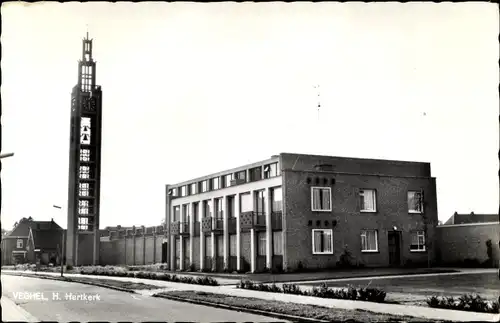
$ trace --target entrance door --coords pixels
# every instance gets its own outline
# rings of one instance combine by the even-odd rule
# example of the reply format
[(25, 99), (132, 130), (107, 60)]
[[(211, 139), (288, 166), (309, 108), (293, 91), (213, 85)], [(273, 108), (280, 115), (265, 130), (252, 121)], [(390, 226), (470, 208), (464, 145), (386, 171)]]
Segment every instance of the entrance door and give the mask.
[(163, 263), (167, 263), (168, 251), (168, 246), (167, 242), (163, 242), (161, 246), (162, 248), (162, 258), (161, 262)]
[(389, 231), (388, 234), (389, 257), (389, 262), (391, 266), (399, 266), (400, 264), (400, 254), (401, 236), (401, 232), (399, 231)]

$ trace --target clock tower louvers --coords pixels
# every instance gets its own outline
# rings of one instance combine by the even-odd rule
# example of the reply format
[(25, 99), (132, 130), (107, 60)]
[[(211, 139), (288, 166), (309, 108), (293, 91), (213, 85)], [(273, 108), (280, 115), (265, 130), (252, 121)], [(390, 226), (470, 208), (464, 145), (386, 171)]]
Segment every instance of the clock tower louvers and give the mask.
[(78, 84), (73, 88), (71, 98), (71, 119), (69, 165), (68, 202), (68, 223), (66, 239), (66, 259), (68, 266), (99, 264), (99, 227), (101, 156), (101, 146), (102, 94), (101, 87), (96, 84), (96, 64), (92, 56), (92, 41), (87, 34), (83, 40), (82, 57), (78, 64)]

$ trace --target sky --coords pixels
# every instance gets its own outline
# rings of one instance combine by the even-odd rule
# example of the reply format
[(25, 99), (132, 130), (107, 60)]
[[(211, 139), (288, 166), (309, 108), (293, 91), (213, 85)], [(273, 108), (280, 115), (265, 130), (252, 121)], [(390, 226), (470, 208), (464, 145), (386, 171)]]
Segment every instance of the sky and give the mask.
[[(82, 40), (87, 30), (93, 40), (93, 56), (97, 63), (97, 82), (103, 89), (103, 120), (101, 206), (101, 227), (112, 225), (158, 225), (165, 214), (165, 186), (263, 159), (284, 152), (431, 162), (432, 176), (437, 178), (438, 217), (443, 222), (455, 212), (496, 213), (499, 205), (498, 40), (499, 13), (496, 4), (480, 3), (228, 3), (106, 3), (4, 2), (1, 7), (2, 21), (2, 152), (14, 152), (15, 156), (2, 160), (2, 228), (10, 228), (19, 218), (30, 216), (38, 220), (54, 220), (66, 228), (70, 106), (71, 89), (77, 82), (77, 62), (81, 58)], [(315, 85), (319, 85), (321, 108), (317, 111), (318, 95)]]

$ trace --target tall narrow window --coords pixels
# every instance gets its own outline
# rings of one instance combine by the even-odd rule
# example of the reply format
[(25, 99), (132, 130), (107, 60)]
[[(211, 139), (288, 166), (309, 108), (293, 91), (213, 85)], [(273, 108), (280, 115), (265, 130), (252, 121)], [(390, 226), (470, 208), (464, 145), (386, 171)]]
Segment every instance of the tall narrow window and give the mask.
[(273, 188), (271, 192), (272, 196), (272, 211), (275, 212), (281, 212), (282, 210), (282, 188), (280, 187), (276, 187), (278, 188)]
[(228, 196), (227, 199), (227, 210), (228, 218), (234, 218), (235, 216), (235, 211), (234, 209), (235, 205), (234, 201), (235, 197), (233, 196)]
[(264, 191), (260, 190), (262, 191), (258, 191), (255, 193), (256, 211), (256, 212), (260, 213), (264, 213), (265, 211), (265, 191)]
[(266, 232), (259, 232), (258, 237), (258, 256), (265, 256), (266, 254)]
[(250, 169), (250, 181), (257, 181), (262, 179), (262, 167), (258, 166), (260, 167), (257, 167)]
[(205, 201), (204, 202), (205, 206), (204, 217), (212, 217), (212, 204), (211, 200), (207, 200)]
[(312, 232), (313, 254), (333, 254), (333, 229), (313, 229)]
[(221, 219), (223, 218), (222, 209), (222, 198), (219, 198), (215, 199), (215, 216), (217, 219)]
[(312, 201), (312, 211), (323, 211), (323, 212), (332, 210), (331, 199), (331, 188), (327, 187), (312, 187), (311, 189)]
[(173, 219), (174, 222), (180, 221), (180, 206), (174, 206), (174, 210)]
[(360, 211), (363, 212), (376, 212), (376, 191), (371, 189), (365, 189), (359, 191), (360, 201)]
[(201, 192), (207, 192), (209, 189), (208, 180), (205, 180), (201, 182)]
[(273, 234), (273, 242), (272, 240), (273, 246), (273, 255), (277, 255), (282, 256), (283, 254), (283, 249), (282, 245), (283, 241), (283, 232), (281, 231), (274, 231)]
[(198, 193), (197, 187), (197, 183), (192, 183), (190, 186), (190, 194), (193, 195)]
[(231, 186), (231, 180), (235, 179), (234, 178), (233, 174), (230, 174), (223, 176), (223, 179), (224, 187), (227, 188)]
[(229, 236), (230, 238), (230, 256), (232, 257), (236, 257), (237, 255), (237, 235), (235, 234)]
[(200, 222), (200, 217), (199, 206), (199, 202), (195, 202), (194, 204), (193, 202), (193, 211), (194, 221), (196, 222)]
[(244, 181), (246, 181), (246, 171), (244, 170), (245, 171), (240, 171), (236, 173), (236, 179)]

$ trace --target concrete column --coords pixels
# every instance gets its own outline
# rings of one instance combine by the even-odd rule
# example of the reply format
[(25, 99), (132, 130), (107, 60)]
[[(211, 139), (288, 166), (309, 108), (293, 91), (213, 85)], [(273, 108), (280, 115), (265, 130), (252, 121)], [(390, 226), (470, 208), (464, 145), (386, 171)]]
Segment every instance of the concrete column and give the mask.
[[(251, 248), (251, 273), (255, 272), (256, 268), (256, 234), (255, 229), (252, 228), (250, 232), (250, 236), (251, 240), (250, 242)], [(255, 212), (257, 211), (256, 191), (255, 190), (251, 192), (252, 204), (254, 213)]]
[(202, 225), (205, 214), (204, 204), (203, 201), (200, 201), (199, 204), (200, 224), (200, 269), (204, 269), (205, 248), (205, 236), (203, 230), (203, 225)]
[(256, 269), (256, 252), (255, 233), (255, 229), (252, 228), (250, 231), (251, 245), (251, 272), (254, 273)]
[(266, 223), (266, 267), (270, 269), (272, 268), (272, 240), (273, 236), (272, 235), (271, 218), (272, 206), (271, 195), (271, 191), (268, 187), (265, 190), (265, 201)]
[(190, 203), (189, 208), (190, 215), (189, 220), (189, 261), (191, 266), (194, 262), (193, 254), (194, 240), (194, 225), (195, 221), (194, 217), (195, 211), (195, 205), (194, 203)]
[(235, 214), (237, 222), (236, 227), (236, 249), (237, 253), (236, 257), (237, 257), (236, 261), (237, 265), (237, 271), (241, 270), (241, 244), (240, 223), (240, 195), (238, 192), (235, 196), (235, 201), (234, 199), (235, 207)]
[(146, 227), (144, 226), (142, 226), (143, 243), (143, 265), (146, 265)]
[[(216, 259), (217, 261), (216, 252), (216, 247), (215, 249), (216, 241), (215, 232), (212, 231), (211, 234), (211, 242), (210, 240), (211, 246), (212, 268), (213, 270), (216, 266)], [(211, 210), (212, 220), (212, 228), (216, 227), (215, 226), (216, 212), (216, 206), (215, 208), (216, 203), (216, 199), (212, 197), (212, 206)]]
[(155, 227), (157, 226), (153, 227), (153, 264), (156, 264), (156, 243), (157, 245), (156, 231), (157, 227)]
[(179, 270), (184, 270), (184, 238), (181, 234), (179, 237), (179, 251), (180, 255)]
[(133, 227), (133, 234), (132, 232), (133, 236), (133, 265), (136, 265), (136, 229), (134, 225)]
[[(169, 237), (169, 241), (170, 259), (170, 270), (174, 270), (178, 268), (175, 268), (176, 263), (175, 260), (176, 254), (175, 256), (176, 251), (175, 244), (175, 236), (167, 232), (167, 236)], [(170, 210), (170, 215), (168, 219), (167, 219), (171, 225), (174, 219), (173, 216), (174, 214), (172, 205), (169, 206)], [(170, 230), (170, 225), (169, 228)]]
[(224, 265), (224, 269), (228, 269), (229, 267), (229, 242), (228, 221), (228, 212), (229, 214), (228, 205), (228, 197), (224, 195), (222, 204), (223, 220), (223, 253)]

